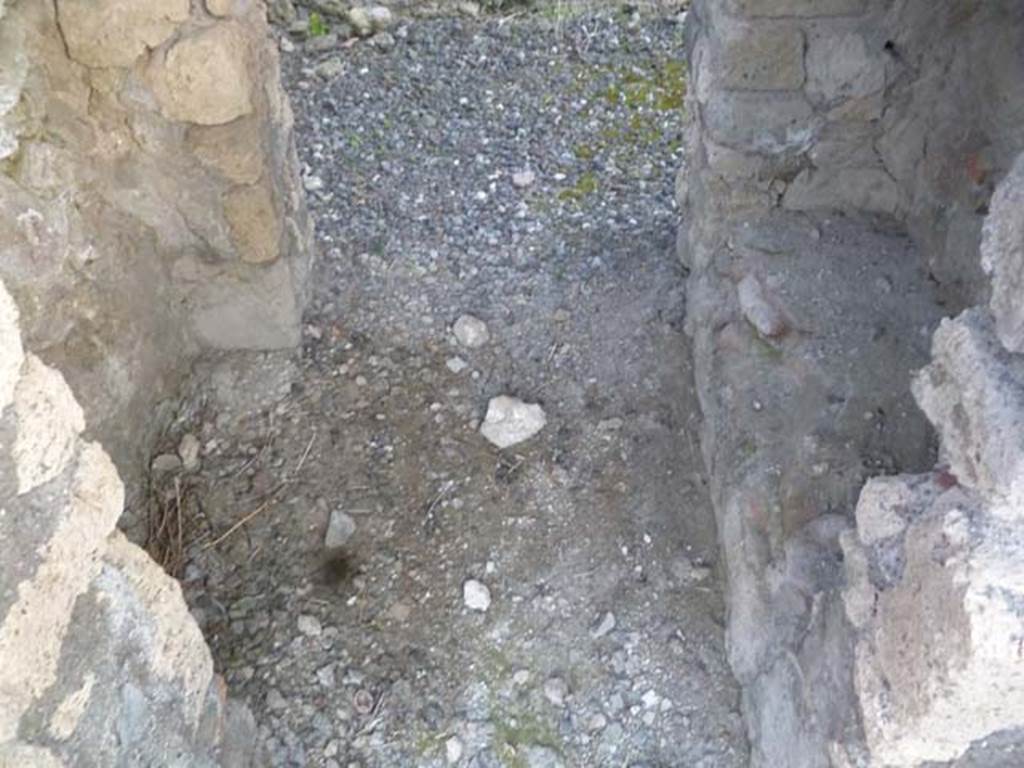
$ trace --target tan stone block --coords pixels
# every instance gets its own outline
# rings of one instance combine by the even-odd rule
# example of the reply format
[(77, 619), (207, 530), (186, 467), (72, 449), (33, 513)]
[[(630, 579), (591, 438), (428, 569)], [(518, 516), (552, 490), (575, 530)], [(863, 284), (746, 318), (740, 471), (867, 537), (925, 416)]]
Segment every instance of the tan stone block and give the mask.
[(242, 26), (235, 22), (224, 22), (202, 30), (176, 43), (162, 61), (154, 62), (150, 76), (162, 113), (168, 119), (206, 125), (222, 125), (252, 112), (251, 47), (253, 41)]
[(71, 57), (90, 67), (128, 67), (148, 48), (155, 48), (168, 39), (180, 23), (189, 18), (190, 0), (57, 0), (58, 17)]
[(264, 150), (259, 121), (253, 118), (243, 118), (221, 126), (194, 126), (188, 131), (187, 141), (193, 153), (206, 165), (213, 168), (236, 184), (253, 184), (261, 178), (264, 168)]
[(242, 260), (249, 263), (258, 264), (268, 263), (277, 259), (280, 254), (281, 220), (270, 192), (263, 184), (234, 187), (224, 197), (224, 207), (231, 234)]

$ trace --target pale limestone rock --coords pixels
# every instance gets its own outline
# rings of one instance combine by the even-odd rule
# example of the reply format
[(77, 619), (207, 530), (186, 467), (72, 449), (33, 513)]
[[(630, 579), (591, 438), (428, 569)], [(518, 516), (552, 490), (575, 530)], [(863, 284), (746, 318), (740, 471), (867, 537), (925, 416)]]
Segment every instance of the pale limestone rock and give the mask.
[(1024, 266), (1024, 157), (1022, 153), (1008, 174), (998, 187), (991, 201), (989, 214), (985, 221), (982, 248), (982, 266), (992, 279), (992, 293), (990, 308), (996, 320), (996, 328), (1002, 344), (1013, 352), (1024, 353)]
[(154, 62), (150, 75), (162, 112), (168, 119), (204, 125), (220, 125), (252, 113), (251, 43), (243, 27), (235, 22), (223, 22), (198, 31), (174, 44), (163, 60)]
[(0, 744), (0, 768), (66, 768), (65, 763), (51, 751), (43, 747), (16, 742)]
[(123, 510), (123, 489), (112, 463), (99, 446), (88, 443), (81, 446), (67, 508), (58, 511), (57, 525), (42, 553), (42, 560), (31, 578), (18, 584), (16, 601), (0, 626), (0, 668), (4, 671), (0, 683), (0, 742), (12, 739), (16, 734), (20, 718), (45, 691), (56, 682), (60, 653), (72, 616), (73, 605), (100, 570), (104, 540)]
[(112, 633), (136, 626), (136, 648), (141, 648), (142, 658), (157, 680), (167, 684), (181, 700), (186, 723), (193, 728), (198, 726), (208, 690), (213, 678), (213, 662), (201, 632), (188, 611), (179, 582), (167, 575), (140, 549), (115, 530), (110, 534), (105, 552), (103, 578), (100, 585), (101, 597), (108, 610)]
[(960, 483), (992, 500), (998, 513), (1024, 520), (1024, 416), (1024, 357), (1009, 354), (998, 341), (991, 318), (982, 310), (969, 310), (953, 320), (944, 320), (933, 337), (933, 362), (918, 375), (913, 385), (913, 391), (921, 407), (938, 430), (945, 460)]
[(12, 401), (19, 376), (24, 360), (24, 354), (18, 322), (18, 312), (13, 300), (1, 282), (0, 284), (0, 415)]
[(58, 19), (71, 57), (82, 64), (93, 67), (128, 67), (148, 48), (155, 48), (170, 38), (179, 25), (189, 17), (190, 0), (57, 0)]
[(245, 262), (252, 264), (264, 264), (275, 260), (280, 256), (281, 219), (277, 212), (270, 190), (262, 184), (235, 187), (226, 194), (224, 200), (224, 212), (240, 257)]
[(541, 431), (546, 424), (546, 417), (542, 407), (536, 404), (528, 404), (517, 398), (503, 395), (491, 399), (484, 421), (480, 428), (481, 434), (490, 442), (499, 448), (503, 449), (530, 439)]
[(68, 465), (74, 455), (78, 436), (85, 428), (84, 415), (61, 374), (45, 365), (34, 355), (28, 355), (24, 364), (21, 378), (15, 390), (14, 405), (18, 422), (18, 429), (14, 447), (14, 454), (18, 469), (19, 493), (25, 493), (59, 475)]
[(28, 67), (28, 60), (23, 49), (23, 31), (11, 24), (2, 24), (0, 28), (0, 160), (13, 155), (18, 146), (17, 127), (13, 112), (20, 99)]

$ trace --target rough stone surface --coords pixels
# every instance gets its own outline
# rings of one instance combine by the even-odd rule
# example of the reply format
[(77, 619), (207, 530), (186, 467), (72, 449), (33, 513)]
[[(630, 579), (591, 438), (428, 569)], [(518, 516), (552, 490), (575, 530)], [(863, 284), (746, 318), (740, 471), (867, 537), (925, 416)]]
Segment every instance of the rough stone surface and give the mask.
[(98, 444), (84, 440), (82, 415), (61, 375), (31, 354), (22, 354), (16, 316), (5, 286), (0, 284), (0, 338), (13, 342), (5, 348), (5, 378), (18, 363), (12, 403), (0, 400), (0, 434), (17, 436), (13, 448), (4, 440), (0, 453), (0, 536), (6, 544), (0, 567), (0, 763), (7, 765), (105, 765), (162, 764), (172, 752), (191, 765), (214, 766), (227, 729), (235, 739), (253, 739), (254, 730), (243, 722), (225, 723), (226, 699), (213, 671), (210, 653), (183, 600), (180, 586), (114, 527), (124, 504), (123, 487), (111, 460)]
[(943, 456), (957, 481), (981, 494), (992, 503), (999, 499), (1001, 513), (1017, 518), (1024, 517), (1024, 442), (1020, 439), (1024, 429), (1024, 358), (1008, 353), (998, 342), (990, 316), (982, 310), (969, 310), (953, 321), (944, 321), (934, 335), (933, 362), (916, 378), (914, 392), (921, 407), (938, 429), (943, 447)]
[(1024, 208), (1024, 154), (1018, 159), (993, 196), (990, 214), (986, 220), (981, 251), (983, 267), (992, 280), (992, 293), (990, 308), (995, 318), (997, 332), (1002, 343), (1011, 352), (1024, 353), (1024, 236), (1024, 217), (1020, 213)]

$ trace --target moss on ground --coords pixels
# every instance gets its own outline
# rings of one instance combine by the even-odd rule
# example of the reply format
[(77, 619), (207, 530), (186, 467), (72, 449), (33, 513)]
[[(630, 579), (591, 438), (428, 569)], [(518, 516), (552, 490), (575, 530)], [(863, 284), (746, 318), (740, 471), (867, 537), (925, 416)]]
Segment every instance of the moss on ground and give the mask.
[(680, 148), (686, 85), (686, 68), (681, 60), (652, 58), (630, 67), (598, 67), (580, 63), (573, 72), (572, 91), (586, 102), (578, 114), (581, 120), (595, 119), (607, 121), (592, 140), (575, 145), (571, 151), (579, 165), (566, 169), (567, 185), (557, 192), (557, 199), (565, 203), (577, 203), (601, 190), (602, 180), (598, 168), (613, 167), (633, 177), (654, 152), (675, 152)]

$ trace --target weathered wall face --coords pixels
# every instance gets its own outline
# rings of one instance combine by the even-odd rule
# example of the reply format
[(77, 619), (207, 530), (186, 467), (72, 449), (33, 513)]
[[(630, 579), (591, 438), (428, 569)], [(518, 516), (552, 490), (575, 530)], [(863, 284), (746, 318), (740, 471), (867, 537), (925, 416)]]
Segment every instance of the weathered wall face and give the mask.
[[(1019, 291), (1014, 307), (993, 299), (990, 307), (970, 309), (941, 325), (933, 340), (933, 361), (915, 377), (914, 390), (918, 402), (939, 431), (943, 451), (940, 465), (932, 473), (873, 479), (863, 490), (856, 510), (857, 530), (844, 533), (847, 577), (846, 611), (856, 630), (855, 682), (871, 754), (880, 764), (900, 766), (958, 759), (991, 734), (1024, 725), (1024, 670), (1020, 662), (1020, 643), (1024, 633), (1024, 442), (1024, 360), (1017, 332), (1006, 333), (1024, 302)], [(1018, 274), (1024, 247), (1024, 158), (1023, 154), (997, 191), (985, 228), (983, 261), (993, 276), (993, 295), (1003, 297)]]
[(0, 543), (0, 765), (250, 765), (255, 761), (255, 724), (247, 710), (228, 701), (223, 682), (214, 676), (209, 652), (173, 580), (114, 528), (124, 508), (124, 487), (101, 441), (131, 480), (136, 478), (149, 454), (148, 443), (163, 422), (158, 403), (174, 394), (195, 355), (203, 349), (272, 348), (296, 344), (311, 258), (311, 232), (298, 181), (290, 112), (278, 80), (278, 64), (261, 3), (254, 0), (55, 0), (0, 1)]
[[(1016, 487), (1016, 464), (999, 463), (985, 492), (954, 469), (933, 472), (935, 442), (928, 420), (939, 426), (944, 462), (967, 436), (949, 434), (949, 425), (980, 409), (988, 413), (987, 429), (1013, 424), (1009, 393), (958, 403), (953, 391), (974, 381), (975, 392), (996, 392), (995, 381), (1014, 381), (1006, 352), (993, 351), (993, 332), (1016, 334), (1020, 320), (1019, 250), (1005, 245), (1019, 236), (1020, 210), (990, 228), (1004, 245), (979, 257), (982, 230), (993, 189), (1024, 145), (1022, 50), (1024, 18), (1020, 4), (898, 0), (704, 0), (691, 9), (691, 167), (677, 189), (688, 218), (680, 253), (690, 268), (688, 325), (695, 341), (697, 378), (705, 416), (704, 452), (711, 474), (729, 586), (729, 649), (740, 682), (756, 766), (918, 765), (978, 754), (979, 740), (994, 730), (1020, 726), (1018, 683), (1009, 671), (1008, 638), (1021, 635), (1020, 618), (991, 594), (1021, 595), (1007, 566), (1020, 560), (1003, 523), (989, 526), (992, 488)], [(931, 374), (914, 377), (929, 362), (928, 342), (941, 317), (988, 299), (987, 271), (993, 275), (994, 320), (968, 314), (937, 334)], [(907, 481), (877, 481), (856, 501), (866, 478), (904, 471), (922, 473)], [(947, 627), (947, 637), (911, 632), (910, 626)], [(950, 547), (949, 559), (934, 560), (941, 541)], [(999, 684), (982, 670), (1002, 670)], [(989, 706), (994, 691), (1008, 703)], [(955, 485), (962, 498), (939, 493)], [(956, 711), (970, 723), (952, 723)]]
[(276, 51), (267, 33), (263, 4), (252, 0), (199, 3), (60, 0), (7, 1), (0, 30), (0, 272), (20, 308), (27, 346), (65, 374), (85, 411), (89, 434), (100, 437), (124, 470), (134, 473), (150, 432), (160, 424), (153, 406), (175, 389), (192, 356), (202, 348), (266, 348), (295, 344), (311, 256), (310, 229), (297, 181), (290, 113), (279, 84)]
[(178, 584), (114, 528), (123, 506), (124, 491), (112, 461), (97, 443), (83, 439), (84, 415), (61, 374), (24, 349), (13, 299), (0, 281), (0, 540), (4, 545), (0, 571), (0, 766), (120, 765), (212, 765), (234, 759), (245, 765), (256, 726), (245, 710), (226, 700), (223, 684), (214, 677), (209, 652), (185, 605)]

